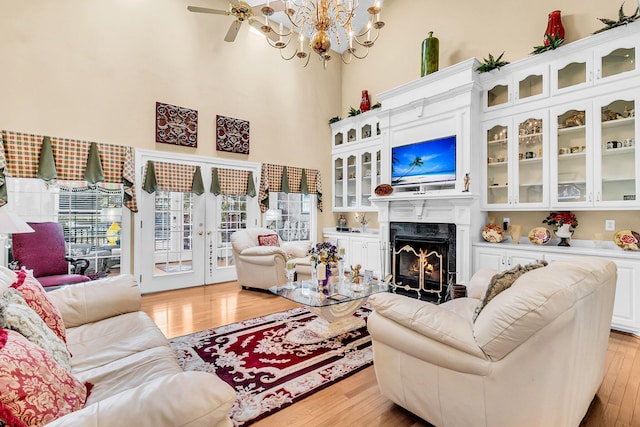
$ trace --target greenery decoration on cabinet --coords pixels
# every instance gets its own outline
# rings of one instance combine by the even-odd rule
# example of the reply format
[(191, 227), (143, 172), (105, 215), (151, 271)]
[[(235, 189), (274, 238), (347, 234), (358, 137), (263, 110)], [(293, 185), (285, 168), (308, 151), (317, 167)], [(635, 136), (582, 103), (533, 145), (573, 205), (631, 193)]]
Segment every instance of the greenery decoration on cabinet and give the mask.
[(487, 58), (483, 58), (483, 64), (476, 68), (476, 71), (482, 73), (491, 71), (495, 69), (499, 69), (504, 66), (509, 64), (510, 62), (506, 61), (502, 61), (502, 58), (505, 52), (503, 51), (496, 59), (490, 52)]
[(640, 19), (640, 3), (632, 15), (626, 16), (623, 9), (624, 5), (624, 1), (619, 9), (618, 16), (618, 20), (616, 21), (605, 18), (599, 18), (597, 19), (606, 25), (606, 26), (592, 33), (595, 34), (606, 31), (619, 26), (626, 25), (639, 19)]

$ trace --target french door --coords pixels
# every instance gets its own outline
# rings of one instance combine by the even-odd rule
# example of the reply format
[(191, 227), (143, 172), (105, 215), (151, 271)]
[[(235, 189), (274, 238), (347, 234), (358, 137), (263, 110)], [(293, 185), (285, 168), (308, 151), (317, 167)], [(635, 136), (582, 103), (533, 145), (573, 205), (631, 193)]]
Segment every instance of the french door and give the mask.
[[(244, 162), (229, 165), (194, 156), (176, 156), (166, 157), (156, 152), (137, 153), (136, 162), (141, 179), (137, 178), (139, 211), (136, 215), (134, 238), (135, 242), (135, 266), (142, 293), (156, 292), (235, 280), (236, 275), (231, 248), (230, 237), (234, 230), (256, 226), (258, 215), (257, 199), (243, 195), (214, 195), (208, 191), (211, 183), (211, 167), (255, 168), (254, 176), (259, 176), (256, 164)], [(141, 189), (143, 169), (149, 160), (168, 163), (176, 163), (200, 166), (205, 190), (204, 194), (158, 190), (150, 194)]]

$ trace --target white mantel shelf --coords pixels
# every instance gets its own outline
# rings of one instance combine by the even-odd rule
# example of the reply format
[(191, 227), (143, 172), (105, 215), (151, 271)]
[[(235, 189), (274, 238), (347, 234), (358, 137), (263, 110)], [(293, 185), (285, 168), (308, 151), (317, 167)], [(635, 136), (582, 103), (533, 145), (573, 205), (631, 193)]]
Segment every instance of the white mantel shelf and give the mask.
[(415, 192), (404, 192), (392, 194), (388, 196), (373, 196), (369, 198), (372, 203), (381, 202), (410, 201), (437, 200), (452, 200), (452, 203), (457, 203), (464, 202), (465, 199), (468, 199), (470, 203), (475, 199), (479, 199), (479, 195), (468, 192), (460, 192), (454, 191), (450, 192), (436, 191), (417, 191)]

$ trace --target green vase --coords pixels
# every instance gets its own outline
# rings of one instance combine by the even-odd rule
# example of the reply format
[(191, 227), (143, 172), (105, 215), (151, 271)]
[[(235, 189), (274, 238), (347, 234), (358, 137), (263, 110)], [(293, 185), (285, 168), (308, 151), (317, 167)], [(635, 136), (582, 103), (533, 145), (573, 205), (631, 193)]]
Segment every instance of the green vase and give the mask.
[(428, 38), (424, 39), (422, 43), (421, 78), (428, 74), (438, 71), (439, 59), (439, 42), (438, 38), (433, 37), (433, 32), (429, 32)]

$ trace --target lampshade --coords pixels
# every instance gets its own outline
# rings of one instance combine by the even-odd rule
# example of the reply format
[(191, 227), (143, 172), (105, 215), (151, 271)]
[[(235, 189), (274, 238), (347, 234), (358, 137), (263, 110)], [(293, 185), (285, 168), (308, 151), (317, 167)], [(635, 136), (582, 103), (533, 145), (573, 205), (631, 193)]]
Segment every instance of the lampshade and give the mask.
[(112, 208), (102, 208), (101, 211), (101, 219), (100, 217), (101, 222), (111, 223), (116, 222), (121, 222), (122, 210), (123, 209), (119, 208), (110, 207)]
[(0, 208), (0, 234), (10, 234), (27, 233), (34, 232), (33, 228), (32, 228), (16, 214), (6, 208)]
[(265, 213), (265, 220), (268, 221), (280, 221), (282, 218), (282, 210), (278, 209), (268, 209)]

